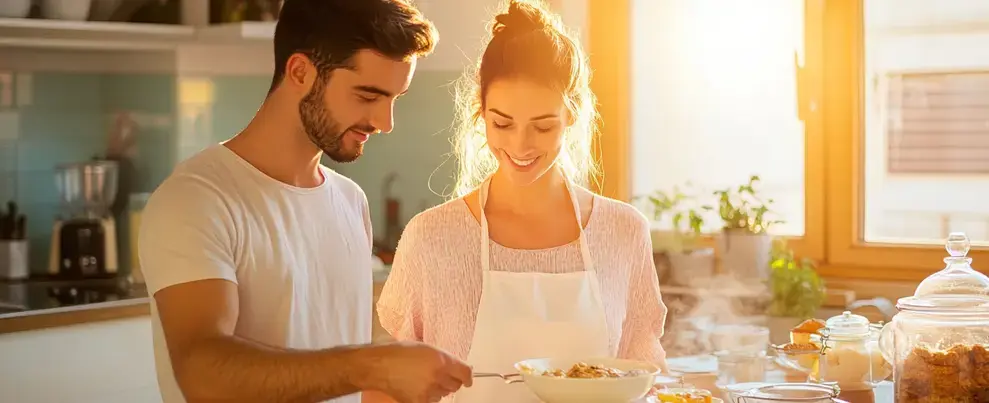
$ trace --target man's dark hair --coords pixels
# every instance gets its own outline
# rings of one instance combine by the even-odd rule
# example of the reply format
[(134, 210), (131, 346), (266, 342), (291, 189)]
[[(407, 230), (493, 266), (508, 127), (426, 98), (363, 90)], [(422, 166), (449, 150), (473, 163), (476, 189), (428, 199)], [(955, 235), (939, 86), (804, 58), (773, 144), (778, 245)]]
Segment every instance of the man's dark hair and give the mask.
[(284, 0), (276, 27), (274, 38), (274, 53), (275, 71), (269, 92), (276, 88), (284, 77), (287, 60), (295, 53), (305, 54), (313, 62), (323, 79), (332, 69), (351, 67), (351, 59), (358, 50), (369, 49), (395, 60), (405, 60), (413, 56), (425, 56), (432, 52), (438, 40), (438, 34), (432, 23), (426, 19), (408, 0)]

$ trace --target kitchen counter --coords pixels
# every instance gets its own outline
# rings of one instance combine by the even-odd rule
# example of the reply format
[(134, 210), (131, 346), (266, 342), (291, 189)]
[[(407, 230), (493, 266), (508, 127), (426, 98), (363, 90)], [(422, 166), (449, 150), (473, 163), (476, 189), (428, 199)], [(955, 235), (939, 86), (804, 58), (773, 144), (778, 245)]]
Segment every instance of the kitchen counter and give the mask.
[(133, 284), (121, 278), (81, 280), (65, 280), (43, 278), (21, 281), (0, 281), (0, 334), (108, 320), (147, 315), (150, 313), (147, 290), (141, 285)]
[[(0, 334), (56, 327), (149, 315), (150, 309), (148, 292), (143, 285), (133, 284), (122, 278), (83, 280), (76, 281), (43, 278), (21, 281), (0, 281)], [(390, 266), (383, 266), (374, 271), (373, 275), (375, 300), (388, 275)], [(374, 333), (377, 339), (387, 338), (387, 333), (378, 326), (375, 313), (374, 322)]]

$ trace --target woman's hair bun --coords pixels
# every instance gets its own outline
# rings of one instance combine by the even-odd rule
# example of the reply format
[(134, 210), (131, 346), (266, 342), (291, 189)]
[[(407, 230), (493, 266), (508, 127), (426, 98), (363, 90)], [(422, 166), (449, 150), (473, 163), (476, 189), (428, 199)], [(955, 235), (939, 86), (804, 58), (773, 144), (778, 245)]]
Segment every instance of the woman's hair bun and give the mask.
[(500, 14), (495, 17), (495, 22), (492, 32), (495, 36), (506, 31), (518, 34), (527, 33), (532, 31), (541, 30), (549, 26), (545, 12), (539, 6), (523, 0), (512, 0), (506, 13)]

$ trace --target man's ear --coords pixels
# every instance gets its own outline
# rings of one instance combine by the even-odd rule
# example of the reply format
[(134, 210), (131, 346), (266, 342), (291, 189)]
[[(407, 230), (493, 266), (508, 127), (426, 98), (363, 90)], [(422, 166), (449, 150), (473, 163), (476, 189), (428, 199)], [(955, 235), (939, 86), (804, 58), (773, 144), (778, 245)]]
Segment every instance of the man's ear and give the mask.
[(296, 89), (304, 94), (308, 93), (318, 78), (318, 73), (314, 64), (309, 57), (301, 53), (294, 53), (286, 62), (284, 83)]

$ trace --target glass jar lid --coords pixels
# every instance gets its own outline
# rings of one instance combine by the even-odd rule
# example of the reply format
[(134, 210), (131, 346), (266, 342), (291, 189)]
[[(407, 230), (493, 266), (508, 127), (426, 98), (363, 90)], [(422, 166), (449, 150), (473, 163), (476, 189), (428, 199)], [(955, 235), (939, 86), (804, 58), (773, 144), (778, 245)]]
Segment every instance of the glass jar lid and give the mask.
[(947, 266), (940, 271), (928, 277), (917, 287), (914, 296), (919, 297), (933, 295), (978, 295), (989, 296), (989, 277), (974, 270), (971, 266), (972, 259), (966, 256), (970, 249), (970, 241), (964, 233), (956, 232), (949, 235), (945, 248), (950, 256), (943, 259)]
[(741, 395), (746, 397), (768, 401), (791, 402), (828, 402), (839, 395), (840, 391), (837, 386), (829, 386), (820, 384), (802, 383), (785, 383), (783, 384), (773, 384), (760, 387), (751, 390)]
[(837, 336), (844, 337), (869, 337), (871, 329), (869, 320), (863, 316), (853, 314), (849, 311), (845, 311), (841, 314), (830, 318), (826, 321), (826, 332), (829, 337), (833, 337)]
[(972, 258), (967, 257), (970, 247), (970, 241), (964, 233), (954, 232), (948, 236), (945, 247), (949, 255), (944, 260), (946, 267), (923, 280), (915, 291), (914, 296), (901, 299), (898, 304), (899, 308), (930, 311), (938, 310), (956, 312), (980, 312), (989, 311), (989, 277), (975, 270), (971, 266)]

